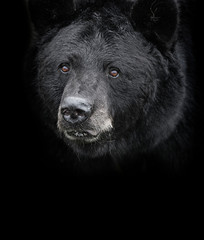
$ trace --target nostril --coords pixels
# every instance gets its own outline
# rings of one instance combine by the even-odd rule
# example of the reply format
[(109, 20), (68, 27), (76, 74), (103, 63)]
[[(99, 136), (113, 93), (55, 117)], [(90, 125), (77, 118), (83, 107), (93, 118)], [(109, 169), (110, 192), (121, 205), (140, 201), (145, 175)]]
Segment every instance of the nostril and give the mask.
[(67, 108), (63, 108), (62, 110), (61, 108), (61, 114), (64, 116), (70, 116), (71, 115), (71, 111)]
[(77, 109), (76, 108), (75, 113), (77, 116), (83, 116), (81, 117), (86, 116), (86, 111), (85, 111), (81, 109)]

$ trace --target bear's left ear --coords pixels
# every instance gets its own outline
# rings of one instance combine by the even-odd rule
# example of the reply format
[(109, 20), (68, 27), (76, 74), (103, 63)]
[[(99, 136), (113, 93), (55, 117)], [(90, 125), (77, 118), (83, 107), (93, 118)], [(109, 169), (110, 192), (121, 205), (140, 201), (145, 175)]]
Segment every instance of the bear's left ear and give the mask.
[(171, 47), (176, 38), (176, 33), (178, 22), (178, 8), (177, 3), (173, 0), (137, 0), (133, 7), (131, 14), (131, 18), (133, 22), (133, 25), (136, 31), (140, 31), (148, 40), (152, 41), (162, 47), (169, 48)]

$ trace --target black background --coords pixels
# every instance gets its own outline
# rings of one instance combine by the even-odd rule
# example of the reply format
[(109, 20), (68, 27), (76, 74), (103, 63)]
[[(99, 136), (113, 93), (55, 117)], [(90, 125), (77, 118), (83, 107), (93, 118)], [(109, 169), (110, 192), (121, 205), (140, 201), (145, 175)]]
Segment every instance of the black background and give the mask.
[[(23, 178), (26, 181), (30, 180), (35, 181), (43, 176), (48, 180), (59, 177), (59, 173), (55, 170), (47, 170), (40, 158), (41, 146), (41, 137), (38, 130), (38, 126), (30, 111), (28, 102), (27, 102), (23, 76), (23, 64), (29, 41), (29, 27), (25, 5), (23, 1), (17, 0), (4, 6), (5, 11), (5, 15), (2, 20), (3, 30), (1, 37), (3, 42), (2, 51), (2, 65), (1, 88), (2, 106), (1, 119), (3, 120), (1, 125), (2, 129), (2, 138), (3, 144), (2, 151), (3, 149), (1, 164), (2, 166), (1, 171), (6, 173), (6, 175), (15, 179)], [(186, 180), (195, 180), (200, 181), (202, 174), (203, 151), (204, 147), (203, 134), (203, 100), (202, 93), (204, 89), (203, 81), (204, 81), (201, 71), (203, 70), (202, 64), (203, 64), (202, 56), (203, 42), (201, 38), (203, 34), (202, 6), (201, 5), (202, 1), (192, 1), (192, 6), (193, 18), (192, 17), (194, 49), (196, 58), (196, 84), (201, 96), (197, 95), (199, 113), (196, 122), (196, 136), (195, 143), (197, 150), (195, 157), (185, 176)]]

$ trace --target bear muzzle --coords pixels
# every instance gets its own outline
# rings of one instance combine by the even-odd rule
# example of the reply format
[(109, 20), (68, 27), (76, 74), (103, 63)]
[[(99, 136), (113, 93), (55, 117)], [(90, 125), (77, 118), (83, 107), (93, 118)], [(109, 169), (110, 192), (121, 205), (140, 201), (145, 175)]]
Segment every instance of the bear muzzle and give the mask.
[(107, 112), (107, 108), (103, 103), (96, 107), (90, 100), (82, 97), (75, 97), (71, 96), (63, 98), (59, 107), (58, 116), (58, 121), (57, 125), (59, 130), (64, 136), (70, 140), (74, 141), (76, 140), (86, 142), (88, 143), (97, 141), (104, 132), (110, 132), (112, 128), (112, 121)]

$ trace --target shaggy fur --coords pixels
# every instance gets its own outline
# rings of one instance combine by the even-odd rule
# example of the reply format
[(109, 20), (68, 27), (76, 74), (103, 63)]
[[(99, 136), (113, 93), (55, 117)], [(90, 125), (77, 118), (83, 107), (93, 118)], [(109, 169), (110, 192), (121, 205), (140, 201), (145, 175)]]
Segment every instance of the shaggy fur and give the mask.
[[(87, 173), (122, 172), (133, 173), (145, 168), (146, 162), (158, 166), (162, 165), (166, 169), (176, 169), (188, 159), (191, 142), (191, 120), (193, 99), (191, 83), (191, 67), (189, 48), (190, 39), (187, 28), (183, 25), (181, 15), (182, 5), (180, 1), (166, 0), (105, 1), (37, 0), (30, 0), (28, 5), (33, 26), (33, 39), (27, 61), (27, 77), (34, 87), (34, 103), (44, 122), (55, 134), (61, 143), (57, 150), (64, 162), (74, 162), (71, 167)], [(62, 104), (69, 96), (82, 98), (90, 102), (93, 109), (90, 117), (78, 126), (73, 126), (65, 121), (61, 114)], [(66, 75), (59, 69), (63, 64), (69, 67), (69, 71)], [(81, 136), (85, 133), (90, 132), (97, 137), (88, 139)], [(120, 74), (115, 78), (110, 76), (111, 69), (116, 70)], [(75, 132), (75, 136), (68, 136), (71, 131)], [(74, 153), (70, 158), (70, 148)]]

